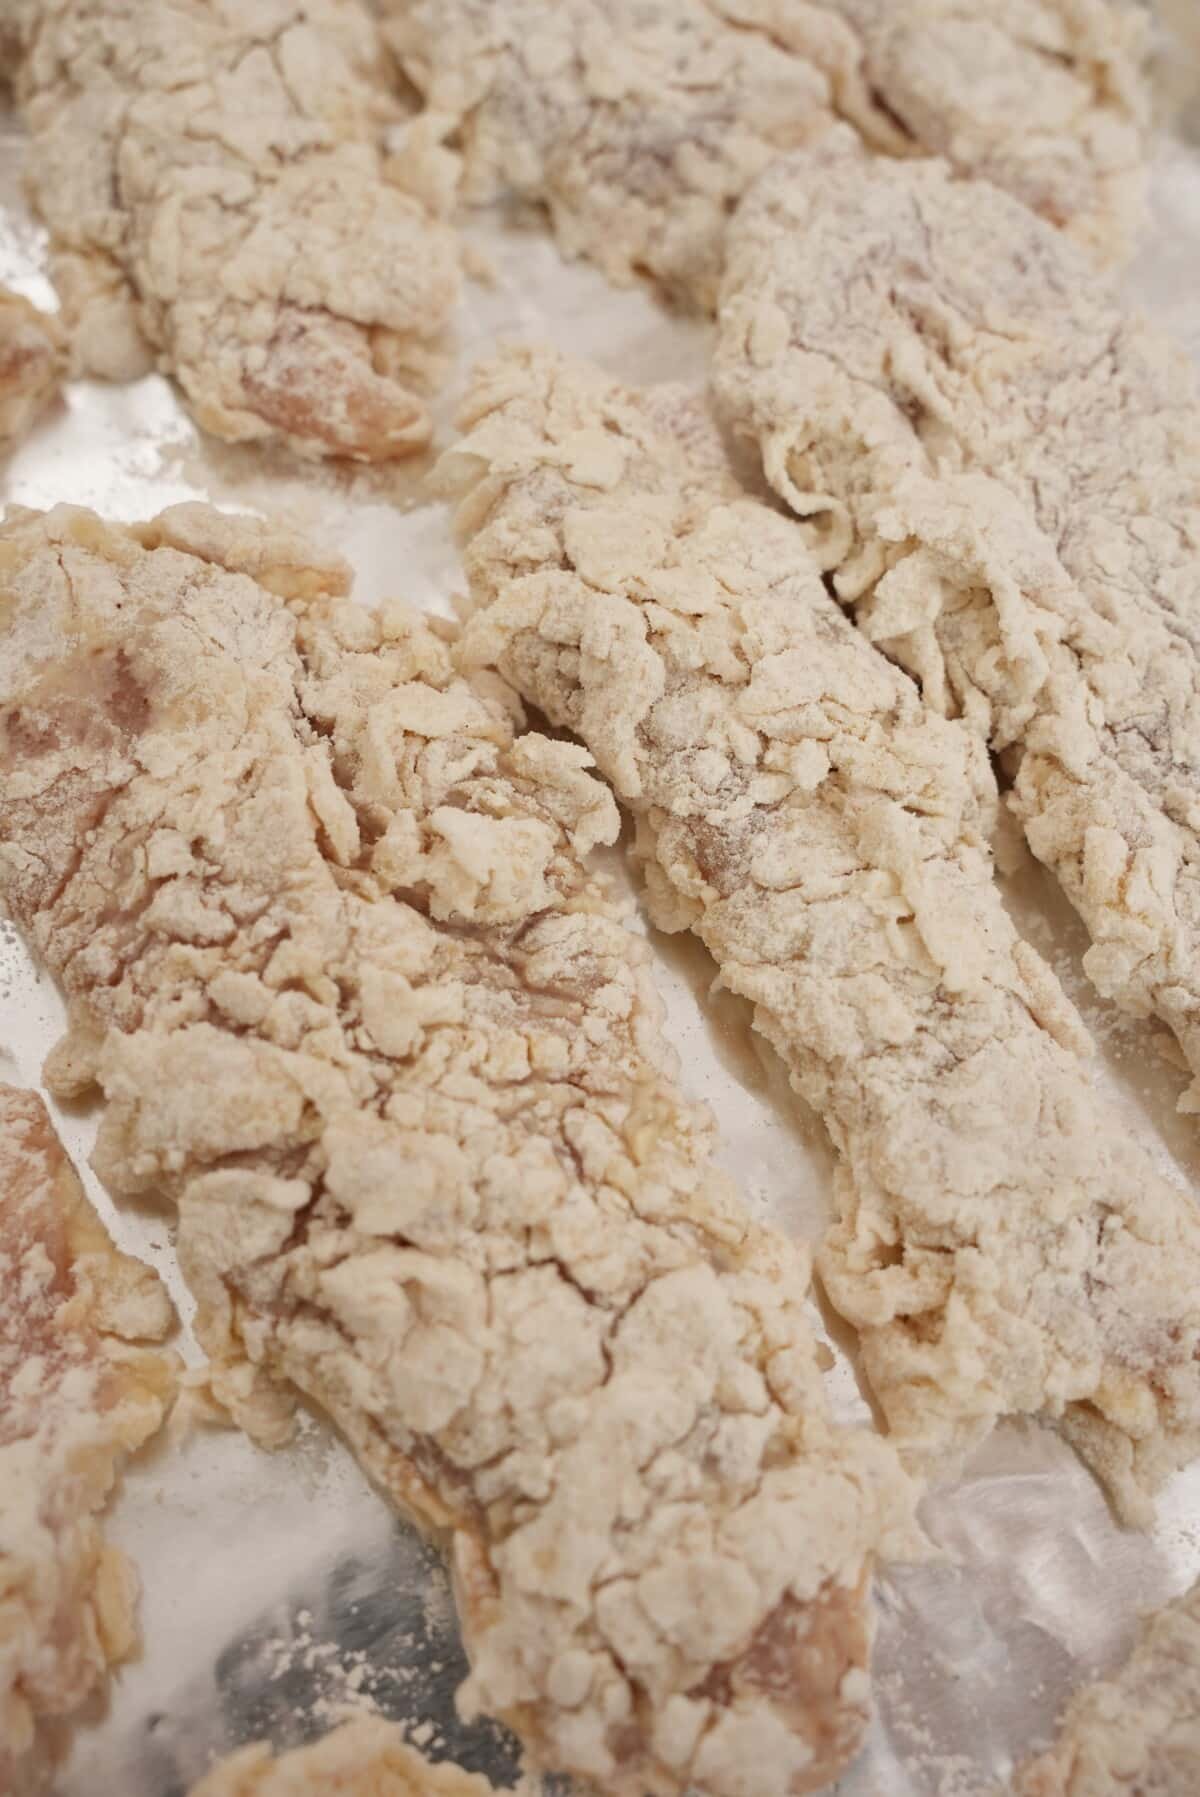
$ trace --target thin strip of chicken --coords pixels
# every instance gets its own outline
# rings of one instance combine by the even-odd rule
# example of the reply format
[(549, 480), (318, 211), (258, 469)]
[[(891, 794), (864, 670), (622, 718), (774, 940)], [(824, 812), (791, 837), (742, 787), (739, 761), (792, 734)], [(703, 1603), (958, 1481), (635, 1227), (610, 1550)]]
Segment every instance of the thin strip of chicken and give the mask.
[(1095, 1101), (1081, 1056), (1089, 1044), (1053, 973), (1015, 932), (993, 881), (988, 842), (996, 793), (981, 742), (959, 724), (928, 712), (914, 684), (857, 633), (825, 590), (798, 525), (734, 486), (696, 403), (677, 391), (631, 394), (587, 366), (535, 350), (512, 352), (478, 376), (466, 407), (467, 436), (445, 463), (447, 479), (465, 491), (461, 515), (474, 606), (465, 652), (497, 667), (555, 723), (576, 732), (637, 820), (652, 916), (664, 929), (694, 928), (829, 1129), (839, 1154), (834, 1223), (817, 1261), (833, 1303), (859, 1329), (866, 1371), (892, 1431), (922, 1468), (942, 1471), (1006, 1413), (1058, 1418), (1130, 1519), (1146, 1520), (1152, 1488), (1200, 1445), (1200, 1213)]
[(946, 0), (834, 0), (557, 0), (386, 0), (387, 29), (406, 72), (427, 100), (428, 122), (462, 153), (464, 194), (473, 202), (511, 196), (545, 205), (566, 253), (591, 257), (618, 283), (648, 273), (671, 294), (709, 311), (715, 307), (728, 215), (755, 175), (779, 154), (820, 134), (836, 116), (848, 119), (875, 151), (903, 156), (935, 148), (1013, 185), (1054, 220), (1112, 256), (1127, 250), (1132, 223), (1140, 215), (1146, 111), (1134, 15), (1107, 0), (994, 0), (984, 11)]
[(325, 1406), (386, 1492), (448, 1546), (472, 1670), (459, 1701), (509, 1721), (540, 1761), (633, 1797), (694, 1787), (717, 1797), (778, 1797), (825, 1783), (857, 1749), (868, 1711), (869, 1563), (910, 1541), (911, 1489), (887, 1443), (831, 1424), (804, 1315), (805, 1251), (752, 1225), (711, 1160), (711, 1122), (675, 1089), (644, 944), (625, 927), (581, 857), (617, 831), (615, 806), (579, 748), (518, 730), (519, 703), (495, 673), (459, 674), (449, 638), (393, 604), (375, 615), (337, 599), (346, 569), (256, 522), (185, 506), (131, 530), (71, 510), (15, 517), (0, 537), (5, 632), (0, 637), (0, 891), (67, 993), (71, 1030), (46, 1071), (59, 1092), (100, 1084), (106, 1103), (94, 1164), (117, 1193), (159, 1189), (179, 1202), (179, 1245), (219, 1399), (264, 1443), (281, 1438), (295, 1387)]
[(96, 1518), (110, 1498), (123, 1461), (158, 1429), (174, 1391), (175, 1356), (140, 1344), (164, 1339), (174, 1321), (170, 1301), (152, 1269), (117, 1251), (88, 1202), (37, 1094), (0, 1084), (0, 1788), (12, 1794), (42, 1789), (50, 1778), (61, 1725), (137, 1647), (137, 1574), (125, 1556), (105, 1541)]
[(14, 292), (0, 286), (0, 455), (25, 436), (58, 390), (65, 364), (63, 336), (57, 321)]
[(334, 1792), (343, 1797), (495, 1797), (495, 1789), (486, 1779), (447, 1761), (433, 1762), (409, 1743), (398, 1726), (371, 1715), (351, 1719), (314, 1743), (273, 1758), (269, 1747), (260, 1743), (244, 1748), (219, 1764), (191, 1789), (190, 1797), (331, 1797)]
[(177, 379), (199, 423), (230, 441), (280, 439), (304, 455), (386, 460), (421, 449), (431, 435), (426, 393), (436, 375), (458, 286), (455, 239), (414, 193), (401, 190), (383, 153), (384, 133), (402, 117), (374, 18), (360, 0), (14, 0), (22, 52), (15, 85), (30, 132), (26, 166), (30, 194), (51, 235), (51, 265), (82, 368), (108, 378), (129, 379), (156, 364)]
[(1177, 1600), (1146, 1618), (1127, 1662), (1109, 1679), (1084, 1688), (1070, 1702), (1055, 1747), (1023, 1768), (1015, 1782), (1016, 1797), (1186, 1797), (1200, 1789), (1200, 1584)]
[[(716, 380), (728, 416), (760, 445), (768, 480), (804, 520), (819, 557), (868, 636), (916, 675), (935, 710), (961, 716), (1013, 764), (1012, 804), (1034, 853), (1054, 871), (1093, 939), (1084, 966), (1100, 992), (1137, 1017), (1156, 1016), (1175, 1033), (1194, 1076), (1200, 1072), (1200, 398), (1188, 359), (1139, 316), (1125, 312), (1068, 243), (995, 187), (958, 180), (944, 164), (868, 164), (847, 140), (809, 159), (782, 161), (747, 198), (732, 233)], [(1200, 1084), (1192, 1084), (1183, 1108), (1200, 1109)]]

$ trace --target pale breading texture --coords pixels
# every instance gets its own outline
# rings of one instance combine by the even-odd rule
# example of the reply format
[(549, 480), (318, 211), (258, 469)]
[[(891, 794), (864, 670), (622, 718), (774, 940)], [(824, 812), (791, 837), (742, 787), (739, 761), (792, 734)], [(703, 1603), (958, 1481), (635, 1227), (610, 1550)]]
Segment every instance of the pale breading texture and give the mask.
[(0, 286), (0, 455), (23, 438), (56, 394), (64, 372), (64, 339), (56, 320), (34, 307), (21, 296)]
[(1016, 1797), (1186, 1797), (1200, 1788), (1200, 1589), (1200, 1584), (1144, 1621), (1129, 1659), (1111, 1678), (1082, 1689), (1069, 1703), (1055, 1747), (1023, 1768), (1015, 1781)]
[(1108, 0), (1037, 0), (969, 7), (946, 0), (841, 0), (830, 7), (801, 0), (499, 0), (386, 0), (390, 39), (428, 107), (428, 123), (463, 155), (463, 194), (474, 202), (511, 195), (546, 206), (566, 253), (590, 256), (617, 282), (647, 273), (671, 294), (709, 311), (715, 306), (728, 216), (753, 178), (781, 152), (819, 136), (835, 118), (849, 119), (872, 149), (891, 156), (943, 150), (964, 168), (1010, 182), (1051, 218), (1111, 257), (1125, 252), (1141, 204), (1145, 104), (1134, 16)]
[(779, 164), (747, 198), (732, 233), (715, 383), (730, 419), (760, 445), (767, 478), (805, 521), (820, 558), (866, 634), (916, 675), (935, 710), (960, 715), (1013, 765), (1013, 804), (1033, 852), (1053, 870), (1093, 938), (1084, 966), (1100, 991), (1137, 1017), (1157, 1016), (1175, 1033), (1194, 1075), (1200, 1072), (1200, 399), (1189, 360), (1140, 316), (1125, 312), (1073, 248), (1014, 200), (986, 184), (959, 181), (944, 164), (870, 165), (846, 141), (825, 155)]
[(107, 1101), (94, 1162), (116, 1192), (165, 1191), (180, 1204), (180, 1261), (197, 1297), (215, 1394), (264, 1443), (283, 1438), (294, 1385), (326, 1407), (386, 1492), (447, 1545), (472, 1669), (460, 1702), (509, 1721), (539, 1760), (636, 1796), (694, 1786), (717, 1797), (773, 1797), (822, 1784), (855, 1752), (868, 1714), (868, 1572), (874, 1553), (908, 1545), (911, 1490), (885, 1442), (831, 1425), (803, 1307), (808, 1271), (804, 1251), (752, 1225), (711, 1160), (711, 1122), (676, 1091), (644, 944), (627, 930), (581, 857), (617, 831), (616, 809), (582, 749), (519, 730), (518, 701), (495, 673), (460, 674), (449, 638), (392, 604), (374, 615), (337, 599), (346, 570), (258, 523), (185, 506), (137, 529), (110, 529), (78, 511), (16, 517), (0, 540), (7, 629), (0, 641), (0, 793), (9, 822), (0, 889), (69, 997), (71, 1028), (46, 1075), (63, 1092), (98, 1083)]
[(1126, 258), (1143, 217), (1148, 101), (1144, 12), (1122, 0), (822, 0), (822, 4), (852, 27), (861, 45), (863, 80), (904, 132), (916, 154), (943, 156), (961, 173), (987, 179), (1018, 197), (1050, 223), (1062, 228), (1102, 263)]
[(51, 235), (51, 266), (83, 371), (125, 380), (156, 364), (177, 379), (199, 423), (235, 442), (281, 440), (305, 455), (384, 460), (418, 451), (429, 439), (428, 387), (436, 377), (457, 290), (457, 250), (452, 233), (393, 178), (383, 152), (384, 132), (401, 118), (391, 69), (368, 6), (348, 0), (16, 0), (22, 46), (16, 89), (31, 134), (25, 162), (30, 194)]
[(474, 605), (466, 652), (496, 666), (555, 723), (576, 732), (636, 819), (652, 914), (664, 929), (694, 928), (828, 1127), (838, 1154), (834, 1221), (817, 1263), (834, 1304), (859, 1330), (867, 1374), (891, 1428), (920, 1465), (942, 1474), (1005, 1413), (1053, 1417), (1100, 1473), (1127, 1519), (1147, 1519), (1150, 1491), (1200, 1444), (1200, 1216), (1092, 1095), (1080, 1022), (1051, 972), (1012, 926), (993, 881), (988, 842), (996, 794), (981, 742), (959, 723), (931, 714), (914, 684), (865, 641), (826, 592), (798, 524), (740, 492), (714, 460), (714, 440), (683, 393), (631, 394), (587, 366), (537, 350), (511, 352), (478, 375), (445, 476), (465, 493), (461, 518)]
[(151, 1268), (117, 1251), (88, 1202), (38, 1095), (0, 1084), (0, 1786), (7, 1793), (41, 1790), (50, 1779), (61, 1726), (138, 1646), (136, 1572), (124, 1555), (105, 1541), (98, 1522), (127, 1457), (157, 1430), (174, 1391), (175, 1356), (141, 1344), (163, 1340), (174, 1320), (168, 1297)]
[(315, 1743), (272, 1758), (270, 1748), (261, 1744), (248, 1746), (217, 1765), (191, 1790), (190, 1797), (469, 1797), (493, 1797), (495, 1788), (483, 1777), (467, 1772), (451, 1762), (433, 1762), (406, 1741), (398, 1726), (367, 1715), (346, 1722)]

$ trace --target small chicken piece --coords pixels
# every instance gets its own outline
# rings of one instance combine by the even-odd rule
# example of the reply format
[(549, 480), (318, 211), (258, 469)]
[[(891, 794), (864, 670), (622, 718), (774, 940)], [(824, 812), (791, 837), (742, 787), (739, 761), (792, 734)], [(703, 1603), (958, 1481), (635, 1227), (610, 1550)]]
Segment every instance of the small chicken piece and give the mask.
[(56, 321), (16, 294), (0, 286), (0, 454), (24, 437), (56, 393), (64, 370), (63, 337)]
[(461, 515), (475, 613), (465, 636), (466, 653), (497, 667), (555, 723), (576, 732), (635, 817), (653, 919), (665, 930), (693, 928), (716, 959), (723, 985), (753, 1001), (756, 1024), (782, 1056), (795, 1086), (826, 1121), (839, 1157), (835, 1220), (817, 1263), (834, 1304), (860, 1332), (865, 1368), (892, 1431), (923, 1471), (942, 1474), (1004, 1414), (1053, 1417), (1101, 1475), (1126, 1519), (1147, 1521), (1153, 1487), (1200, 1448), (1200, 1213), (1094, 1099), (1080, 1053), (1091, 1045), (1054, 975), (1012, 927), (993, 880), (988, 846), (996, 794), (981, 742), (960, 724), (931, 715), (912, 682), (869, 645), (826, 592), (798, 525), (736, 488), (686, 394), (633, 395), (587, 366), (538, 350), (512, 353), (478, 376), (445, 475), (465, 492)]
[(189, 1797), (495, 1797), (495, 1789), (488, 1781), (449, 1762), (433, 1762), (406, 1741), (399, 1726), (366, 1715), (344, 1723), (316, 1743), (273, 1758), (269, 1746), (260, 1743), (241, 1750), (219, 1764), (193, 1788)]
[(547, 207), (565, 253), (591, 257), (617, 283), (647, 273), (671, 295), (711, 312), (716, 302), (728, 216), (753, 178), (781, 152), (819, 136), (836, 116), (849, 120), (876, 152), (904, 155), (933, 147), (1030, 195), (1049, 217), (1114, 253), (1122, 246), (1140, 199), (1145, 109), (1135, 34), (1121, 9), (1107, 0), (995, 0), (984, 11), (946, 0), (838, 0), (832, 7), (803, 0), (557, 0), (386, 0), (392, 42), (429, 111), (464, 157), (464, 195), (476, 203), (512, 194)]
[(48, 1781), (60, 1726), (137, 1646), (137, 1575), (123, 1554), (105, 1542), (96, 1519), (111, 1495), (123, 1461), (158, 1429), (174, 1391), (175, 1356), (139, 1344), (162, 1340), (174, 1321), (169, 1299), (150, 1268), (116, 1250), (85, 1196), (37, 1094), (0, 1085), (0, 1789), (7, 1793), (41, 1790)]
[[(815, 6), (789, 3), (762, 9), (787, 23), (779, 32), (747, 28), (704, 0), (521, 0), (389, 0), (384, 12), (402, 65), (463, 157), (463, 191), (469, 202), (486, 203), (510, 194), (547, 206), (564, 252), (591, 257), (620, 285), (647, 273), (673, 297), (712, 311), (716, 305), (726, 218), (747, 184), (778, 152), (803, 142), (831, 119), (834, 88), (856, 86), (854, 40), (841, 24)], [(870, 109), (864, 93), (857, 110)]]
[(1200, 1789), (1200, 1588), (1199, 1584), (1175, 1602), (1146, 1618), (1128, 1661), (1111, 1679), (1082, 1689), (1070, 1702), (1055, 1747), (1026, 1766), (1016, 1777), (1016, 1797), (1189, 1797)]
[(1051, 224), (1062, 228), (1102, 263), (1127, 259), (1143, 217), (1149, 106), (1144, 12), (1119, 0), (821, 0), (853, 29), (862, 47), (862, 73), (873, 95), (901, 128), (918, 154), (943, 156), (961, 174), (985, 178), (1019, 198)]
[(107, 378), (131, 379), (155, 362), (177, 379), (200, 425), (231, 441), (281, 440), (304, 455), (383, 461), (422, 449), (431, 434), (426, 392), (436, 376), (457, 288), (457, 252), (452, 234), (392, 178), (382, 150), (384, 132), (401, 118), (389, 68), (370, 9), (356, 0), (15, 0), (23, 52), (16, 87), (30, 131), (26, 170), (31, 196), (51, 234), (52, 268), (82, 369)]
[[(1068, 242), (995, 187), (958, 180), (944, 164), (869, 164), (845, 140), (838, 150), (780, 163), (747, 198), (732, 234), (716, 379), (729, 418), (760, 445), (767, 479), (803, 519), (823, 565), (868, 636), (917, 677), (932, 708), (960, 716), (1012, 764), (1013, 806), (1035, 855), (1053, 870), (1093, 938), (1084, 966), (1099, 991), (1138, 1018), (1156, 1016), (1176, 1034), (1194, 1076), (1200, 1076), (1200, 570), (1200, 397), (1188, 359), (1139, 316), (1125, 313)], [(1200, 1109), (1200, 1077), (1185, 1094), (1184, 1109)]]
[(94, 1163), (116, 1192), (162, 1191), (179, 1202), (179, 1259), (196, 1295), (214, 1393), (263, 1443), (285, 1435), (294, 1388), (325, 1406), (384, 1490), (448, 1548), (471, 1670), (459, 1703), (510, 1722), (538, 1761), (631, 1797), (695, 1788), (714, 1797), (782, 1797), (824, 1784), (856, 1750), (868, 1715), (871, 1559), (910, 1544), (912, 1491), (887, 1443), (831, 1424), (804, 1312), (806, 1254), (753, 1224), (711, 1161), (711, 1122), (675, 1089), (644, 943), (626, 928), (581, 858), (617, 832), (616, 808), (580, 748), (518, 730), (519, 703), (495, 673), (460, 674), (451, 640), (393, 604), (374, 614), (338, 599), (346, 570), (257, 522), (184, 506), (138, 528), (110, 528), (79, 511), (18, 515), (0, 536), (0, 806), (0, 891), (67, 992), (71, 1030), (46, 1071), (60, 1092), (98, 1083), (107, 1101)]

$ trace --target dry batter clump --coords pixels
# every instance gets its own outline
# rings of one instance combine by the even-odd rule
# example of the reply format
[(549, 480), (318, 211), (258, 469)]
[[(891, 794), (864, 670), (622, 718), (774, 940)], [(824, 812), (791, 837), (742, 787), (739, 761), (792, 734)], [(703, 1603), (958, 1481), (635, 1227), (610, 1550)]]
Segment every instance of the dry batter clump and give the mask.
[(150, 1268), (116, 1250), (85, 1196), (37, 1094), (0, 1085), (0, 1787), (8, 1794), (46, 1789), (61, 1725), (137, 1647), (137, 1574), (124, 1555), (105, 1541), (98, 1523), (125, 1459), (159, 1428), (174, 1391), (175, 1357), (142, 1344), (162, 1341), (175, 1320), (166, 1293)]
[(0, 287), (0, 454), (9, 449), (26, 434), (58, 390), (65, 364), (63, 337), (57, 321), (8, 289)]
[(398, 179), (383, 154), (384, 133), (401, 119), (390, 67), (368, 6), (351, 0), (15, 0), (21, 52), (16, 87), (30, 132), (26, 171), (31, 197), (51, 233), (52, 269), (84, 371), (125, 380), (156, 364), (177, 379), (199, 423), (229, 441), (282, 440), (303, 454), (383, 461), (421, 449), (431, 435), (426, 392), (438, 369), (458, 283), (454, 237)]
[(1108, 258), (1125, 253), (1142, 205), (1146, 109), (1136, 15), (1109, 0), (970, 0), (831, 0), (556, 0), (387, 0), (388, 29), (404, 68), (427, 102), (426, 125), (462, 154), (464, 195), (475, 203), (511, 195), (546, 206), (565, 252), (590, 256), (617, 282), (647, 273), (671, 294), (709, 311), (715, 307), (728, 217), (753, 178), (782, 152), (820, 136), (836, 117), (850, 122), (870, 149), (885, 155), (946, 154), (962, 169), (1000, 181)]
[(803, 1251), (752, 1224), (711, 1159), (711, 1120), (678, 1095), (645, 949), (582, 862), (590, 846), (616, 836), (616, 808), (581, 748), (521, 730), (519, 701), (496, 673), (461, 671), (452, 638), (393, 603), (373, 614), (339, 599), (347, 574), (287, 533), (186, 506), (138, 528), (108, 528), (89, 513), (18, 514), (0, 535), (6, 632), (0, 637), (0, 890), (68, 995), (70, 1030), (46, 1069), (57, 1092), (99, 1087), (107, 1101), (94, 1163), (117, 1193), (159, 1189), (179, 1202), (181, 1264), (195, 1292), (216, 1395), (263, 1443), (285, 1436), (295, 1387), (327, 1408), (385, 1491), (447, 1546), (472, 1670), (459, 1702), (509, 1722), (540, 1761), (633, 1797), (694, 1787), (715, 1797), (778, 1797), (819, 1787), (856, 1752), (868, 1716), (869, 1565), (911, 1545), (911, 1490), (886, 1442), (832, 1425), (803, 1308), (809, 1268)]
[(191, 1791), (190, 1797), (328, 1797), (340, 1791), (356, 1797), (497, 1797), (490, 1782), (449, 1762), (433, 1762), (408, 1742), (399, 1726), (370, 1716), (348, 1721), (315, 1743), (272, 1758), (270, 1747), (259, 1743), (236, 1752), (213, 1769)]
[[(960, 716), (1012, 764), (1014, 808), (1034, 853), (1054, 871), (1093, 938), (1084, 966), (1100, 991), (1137, 1017), (1158, 1017), (1175, 1032), (1194, 1074), (1200, 1074), (1200, 630), (1195, 613), (1197, 484), (1200, 473), (1200, 398), (1188, 359), (1138, 315), (1126, 313), (1077, 252), (1016, 201), (985, 184), (960, 181), (945, 164), (870, 164), (845, 141), (811, 158), (780, 162), (749, 195), (732, 233), (716, 384), (732, 421), (760, 444), (768, 479), (802, 518), (824, 566), (867, 634), (917, 677), (935, 710)], [(1183, 1105), (1200, 1107), (1196, 1083)]]
[(1005, 1413), (1053, 1417), (1102, 1475), (1126, 1518), (1148, 1520), (1150, 1491), (1200, 1446), (1200, 1214), (1096, 1100), (1087, 1077), (1083, 1028), (1052, 972), (1015, 932), (993, 880), (989, 844), (996, 793), (981, 741), (965, 726), (930, 712), (912, 681), (869, 644), (827, 593), (800, 526), (737, 488), (697, 402), (675, 389), (642, 396), (550, 351), (512, 351), (478, 375), (466, 406), (466, 435), (445, 466), (464, 497), (460, 516), (475, 608), (466, 653), (500, 670), (555, 723), (575, 731), (635, 817), (652, 915), (664, 929), (694, 928), (716, 959), (723, 983), (754, 1002), (756, 1023), (782, 1055), (796, 1087), (825, 1119), (839, 1155), (836, 1220), (818, 1262), (834, 1304), (860, 1331), (866, 1369), (891, 1428), (923, 1467), (943, 1473)]
[(1016, 1797), (1184, 1797), (1200, 1788), (1200, 1588), (1198, 1584), (1181, 1598), (1145, 1619), (1129, 1660), (1111, 1679), (1082, 1689), (1069, 1704), (1056, 1745), (1017, 1774)]

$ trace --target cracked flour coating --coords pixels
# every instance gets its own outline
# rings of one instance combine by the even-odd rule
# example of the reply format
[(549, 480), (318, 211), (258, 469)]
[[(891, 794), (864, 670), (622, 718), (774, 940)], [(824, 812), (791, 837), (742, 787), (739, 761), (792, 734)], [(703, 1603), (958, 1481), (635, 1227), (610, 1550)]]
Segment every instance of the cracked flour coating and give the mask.
[(3, 896), (67, 992), (71, 1028), (45, 1070), (57, 1093), (100, 1086), (107, 1101), (94, 1164), (117, 1193), (164, 1190), (179, 1202), (181, 1263), (197, 1297), (215, 1394), (262, 1443), (287, 1435), (289, 1381), (327, 1408), (385, 1491), (448, 1546), (472, 1670), (459, 1701), (509, 1721), (540, 1761), (636, 1797), (693, 1786), (716, 1797), (777, 1797), (825, 1783), (857, 1749), (868, 1713), (869, 1569), (874, 1554), (915, 1550), (910, 1488), (886, 1442), (831, 1425), (804, 1310), (805, 1252), (752, 1224), (711, 1162), (711, 1121), (673, 1086), (645, 946), (626, 929), (581, 857), (617, 832), (616, 807), (580, 748), (521, 731), (518, 701), (495, 673), (460, 673), (450, 636), (390, 604), (375, 615), (337, 600), (348, 574), (284, 532), (188, 506), (137, 528), (108, 528), (89, 513), (15, 514), (0, 537), (0, 795), (10, 827), (0, 857)]
[[(1035, 855), (1053, 870), (1093, 938), (1084, 966), (1099, 991), (1137, 1017), (1157, 1016), (1175, 1033), (1194, 1076), (1200, 1074), (1200, 629), (1195, 603), (1200, 552), (1200, 399), (1189, 359), (1141, 317), (1124, 311), (1068, 243), (995, 188), (957, 180), (943, 164), (870, 165), (847, 142), (814, 160), (782, 161), (747, 198), (732, 232), (716, 380), (730, 417), (761, 446), (767, 478), (804, 519), (821, 561), (868, 636), (917, 676), (932, 707), (963, 718), (1014, 764), (1013, 806)], [(1200, 1083), (1192, 1083), (1182, 1106), (1200, 1109)]]
[(1146, 105), (1134, 13), (1105, 0), (832, 0), (555, 0), (385, 0), (388, 32), (406, 72), (426, 99), (428, 130), (440, 132), (463, 156), (463, 193), (474, 203), (511, 195), (546, 206), (565, 252), (589, 256), (619, 283), (643, 273), (705, 310), (715, 308), (728, 216), (754, 177), (782, 152), (819, 136), (837, 116), (851, 122), (871, 149), (898, 157), (940, 150), (966, 171), (987, 173), (1107, 258), (1124, 255), (1142, 205)]
[[(51, 233), (51, 267), (84, 371), (127, 380), (154, 364), (176, 377), (200, 425), (230, 441), (281, 439), (303, 454), (383, 461), (421, 449), (431, 434), (425, 391), (436, 374), (458, 281), (456, 242), (382, 156), (383, 133), (402, 118), (372, 15), (358, 0), (14, 0), (21, 47), (16, 89), (30, 133), (25, 165), (31, 197)], [(413, 169), (416, 187), (433, 176)]]
[(861, 1333), (865, 1368), (891, 1428), (919, 1462), (937, 1472), (1008, 1412), (1053, 1417), (1101, 1475), (1127, 1520), (1149, 1520), (1149, 1492), (1200, 1447), (1200, 1214), (1096, 1103), (1087, 1078), (1083, 1028), (1049, 968), (1014, 931), (993, 881), (988, 842), (996, 794), (981, 742), (960, 724), (930, 714), (913, 682), (870, 646), (826, 592), (799, 526), (736, 487), (698, 404), (677, 390), (632, 394), (585, 365), (532, 349), (507, 353), (477, 376), (446, 477), (465, 494), (460, 514), (475, 610), (463, 643), (468, 655), (499, 669), (554, 722), (575, 731), (636, 817), (651, 913), (663, 929), (694, 928), (716, 959), (724, 985), (753, 1001), (757, 1025), (782, 1055), (796, 1087), (825, 1119), (839, 1154), (835, 1220), (818, 1261), (830, 1298)]
[(1185, 1797), (1200, 1789), (1200, 1589), (1199, 1585), (1145, 1620), (1128, 1661), (1109, 1679), (1081, 1689), (1069, 1704), (1056, 1745), (1017, 1774), (1016, 1797)]
[(63, 371), (64, 362), (62, 333), (56, 321), (7, 288), (0, 287), (0, 455), (24, 437), (57, 391)]
[(350, 1720), (315, 1743), (272, 1758), (269, 1747), (253, 1744), (228, 1757), (193, 1787), (189, 1797), (331, 1797), (331, 1793), (344, 1792), (349, 1797), (494, 1797), (494, 1787), (485, 1779), (448, 1762), (433, 1762), (405, 1740), (400, 1727), (371, 1716)]
[(168, 1297), (152, 1270), (116, 1249), (87, 1201), (37, 1094), (0, 1084), (0, 1788), (10, 1795), (44, 1789), (49, 1782), (56, 1731), (137, 1647), (137, 1573), (122, 1553), (106, 1543), (96, 1520), (111, 1494), (124, 1460), (158, 1429), (174, 1391), (175, 1356), (138, 1345), (163, 1339), (175, 1321)]

